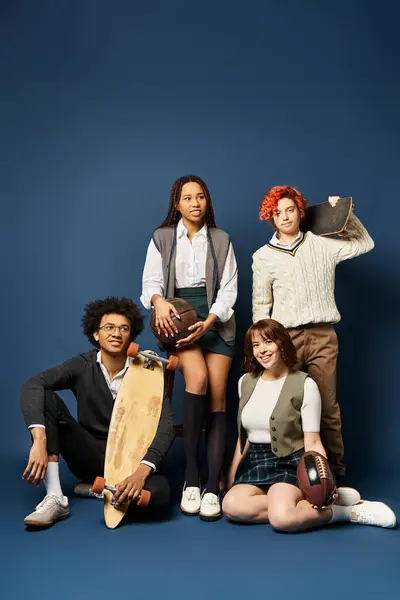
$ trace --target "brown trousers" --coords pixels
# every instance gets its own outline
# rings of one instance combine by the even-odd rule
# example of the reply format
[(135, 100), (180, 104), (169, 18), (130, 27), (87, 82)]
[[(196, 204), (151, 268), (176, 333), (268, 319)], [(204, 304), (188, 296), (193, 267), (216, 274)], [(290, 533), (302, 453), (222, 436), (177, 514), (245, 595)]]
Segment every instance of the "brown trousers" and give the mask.
[(336, 397), (336, 370), (338, 351), (338, 341), (336, 333), (331, 324), (322, 323), (308, 325), (288, 330), (296, 349), (299, 362), (298, 368), (307, 372), (317, 384), (320, 392), (322, 404), (321, 425), (321, 439), (326, 451), (331, 466), (336, 475), (345, 475), (345, 466), (343, 461), (344, 449), (341, 428), (341, 420), (340, 409)]

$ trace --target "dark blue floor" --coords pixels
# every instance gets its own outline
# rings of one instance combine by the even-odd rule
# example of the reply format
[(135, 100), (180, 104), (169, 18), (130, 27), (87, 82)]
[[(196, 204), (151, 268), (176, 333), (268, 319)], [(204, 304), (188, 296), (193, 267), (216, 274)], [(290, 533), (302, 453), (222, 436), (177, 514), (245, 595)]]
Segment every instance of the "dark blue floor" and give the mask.
[[(22, 455), (3, 456), (2, 472), (6, 475), (7, 488), (3, 490), (1, 506), (2, 524), (2, 548), (0, 598), (10, 600), (22, 598), (66, 600), (124, 598), (172, 598), (190, 600), (221, 597), (236, 598), (262, 597), (283, 599), (320, 597), (328, 600), (384, 598), (388, 600), (400, 598), (400, 530), (385, 530), (373, 527), (338, 525), (310, 533), (294, 535), (277, 534), (268, 526), (247, 526), (230, 524), (224, 520), (214, 523), (205, 523), (196, 518), (183, 517), (179, 511), (179, 487), (182, 470), (181, 441), (177, 440), (169, 458), (168, 471), (173, 477), (174, 513), (171, 521), (156, 524), (130, 523), (110, 532), (104, 525), (102, 501), (76, 498), (71, 491), (74, 480), (63, 467), (64, 492), (69, 495), (72, 513), (69, 519), (41, 532), (24, 532), (23, 518), (43, 496), (43, 490), (32, 489), (19, 479), (25, 462)], [(372, 481), (359, 482), (363, 496), (384, 500), (400, 515), (400, 487), (397, 481), (387, 481), (378, 485)]]

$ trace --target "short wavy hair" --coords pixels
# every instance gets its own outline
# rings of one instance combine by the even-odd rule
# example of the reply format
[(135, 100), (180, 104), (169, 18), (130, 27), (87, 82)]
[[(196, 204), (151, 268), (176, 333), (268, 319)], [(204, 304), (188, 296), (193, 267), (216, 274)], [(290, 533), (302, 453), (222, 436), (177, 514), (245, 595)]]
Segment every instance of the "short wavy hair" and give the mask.
[(261, 373), (264, 369), (256, 359), (253, 352), (253, 334), (258, 333), (263, 340), (270, 340), (276, 343), (279, 348), (283, 360), (291, 372), (298, 366), (298, 360), (295, 347), (286, 328), (282, 324), (275, 320), (271, 319), (263, 319), (252, 325), (247, 331), (245, 335), (244, 349), (245, 357), (245, 370), (254, 375)]
[(137, 305), (130, 299), (123, 297), (119, 298), (115, 297), (108, 297), (101, 300), (96, 300), (87, 304), (84, 309), (84, 313), (81, 321), (83, 332), (93, 346), (100, 348), (99, 343), (94, 339), (93, 333), (99, 330), (101, 321), (104, 315), (109, 314), (116, 314), (125, 316), (129, 320), (131, 327), (131, 340), (133, 340), (140, 334), (143, 329), (143, 317)]
[(300, 213), (301, 219), (302, 221), (305, 215), (305, 211), (307, 207), (307, 200), (303, 194), (295, 188), (288, 186), (275, 186), (270, 189), (263, 199), (260, 206), (259, 216), (260, 220), (273, 221), (274, 214), (277, 210), (278, 202), (283, 198), (288, 198), (294, 201)]

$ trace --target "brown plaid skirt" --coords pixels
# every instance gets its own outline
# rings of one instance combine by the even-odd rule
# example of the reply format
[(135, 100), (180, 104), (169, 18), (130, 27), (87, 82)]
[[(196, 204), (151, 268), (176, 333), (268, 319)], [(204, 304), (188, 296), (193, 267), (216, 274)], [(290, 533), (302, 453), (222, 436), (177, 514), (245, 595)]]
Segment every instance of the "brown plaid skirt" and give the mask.
[(298, 487), (297, 480), (297, 466), (304, 452), (304, 448), (285, 457), (278, 457), (272, 452), (270, 444), (258, 444), (250, 443), (249, 451), (243, 462), (239, 467), (235, 484), (250, 484), (258, 486), (269, 486), (279, 482), (289, 483)]

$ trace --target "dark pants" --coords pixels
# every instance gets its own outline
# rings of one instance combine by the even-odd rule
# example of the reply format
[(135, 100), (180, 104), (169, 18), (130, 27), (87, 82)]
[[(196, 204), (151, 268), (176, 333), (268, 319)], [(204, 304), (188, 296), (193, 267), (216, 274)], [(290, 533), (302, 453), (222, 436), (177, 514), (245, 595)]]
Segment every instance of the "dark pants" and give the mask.
[[(62, 456), (71, 472), (80, 480), (90, 483), (98, 476), (103, 476), (106, 446), (107, 439), (96, 439), (77, 422), (71, 414), (63, 400), (55, 392), (47, 391), (45, 398), (45, 420), (47, 439), (47, 448), (48, 454), (54, 454)], [(162, 518), (168, 515), (170, 504), (170, 490), (168, 481), (164, 475), (159, 474), (148, 477), (144, 489), (151, 491), (151, 499), (147, 513), (155, 518)], [(133, 503), (132, 508), (136, 508)]]

